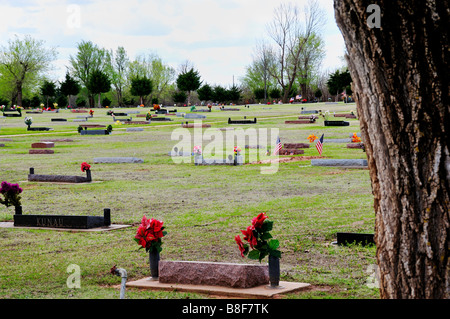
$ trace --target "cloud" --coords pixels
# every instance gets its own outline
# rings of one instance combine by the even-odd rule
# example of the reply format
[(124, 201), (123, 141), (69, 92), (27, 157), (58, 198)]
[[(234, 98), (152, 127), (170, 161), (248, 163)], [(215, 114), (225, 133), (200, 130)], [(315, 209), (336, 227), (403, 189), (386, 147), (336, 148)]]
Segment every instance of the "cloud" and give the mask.
[[(0, 45), (3, 45), (16, 34), (20, 36), (28, 34), (37, 39), (45, 40), (46, 45), (56, 47), (59, 52), (57, 66), (60, 70), (60, 78), (64, 77), (70, 54), (75, 54), (77, 44), (83, 40), (89, 40), (101, 47), (114, 50), (119, 46), (123, 46), (132, 60), (138, 53), (155, 52), (167, 63), (176, 69), (180, 63), (189, 60), (197, 67), (205, 81), (225, 85), (231, 84), (233, 75), (237, 79), (245, 75), (245, 67), (252, 62), (252, 51), (258, 39), (267, 38), (266, 25), (273, 17), (273, 10), (284, 0), (163, 0), (126, 0), (128, 1), (110, 0), (81, 1), (33, 0), (12, 1), (6, 4), (0, 0), (0, 10), (3, 14), (0, 26)], [(326, 12), (327, 24), (324, 30), (327, 47), (328, 64), (334, 64), (343, 53), (343, 39), (334, 21), (334, 13), (331, 0), (318, 0)], [(303, 0), (294, 2), (302, 6), (308, 2)], [(59, 71), (54, 71), (56, 77)]]

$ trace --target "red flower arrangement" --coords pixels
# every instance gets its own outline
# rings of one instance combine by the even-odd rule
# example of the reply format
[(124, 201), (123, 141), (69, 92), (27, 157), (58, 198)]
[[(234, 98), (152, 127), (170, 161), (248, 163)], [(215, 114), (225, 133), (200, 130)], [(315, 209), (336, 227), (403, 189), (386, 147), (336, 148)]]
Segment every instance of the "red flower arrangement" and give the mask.
[(91, 166), (92, 165), (87, 164), (89, 163), (83, 162), (81, 165), (81, 171), (84, 172), (87, 170), (90, 170)]
[[(248, 254), (248, 258), (261, 261), (265, 256), (270, 255), (280, 258), (282, 253), (278, 249), (279, 245), (279, 241), (273, 238), (270, 232), (273, 227), (273, 222), (266, 219), (269, 217), (265, 213), (261, 213), (251, 220), (252, 225), (247, 227), (246, 230), (240, 230), (244, 236), (244, 238), (249, 244), (245, 244), (242, 240), (239, 235), (235, 236), (235, 242), (237, 243), (241, 256), (244, 257)], [(249, 248), (253, 249), (250, 252)]]
[(14, 184), (3, 181), (0, 185), (0, 194), (2, 194), (4, 198), (5, 199), (0, 199), (0, 204), (2, 204), (6, 206), (6, 207), (13, 206), (19, 206), (21, 205), (20, 201), (21, 197), (19, 194), (24, 190), (20, 188), (19, 184)]
[(135, 235), (134, 239), (141, 247), (139, 248), (145, 248), (147, 252), (155, 249), (159, 252), (163, 251), (161, 246), (162, 244), (161, 238), (165, 236), (167, 233), (164, 229), (163, 222), (152, 218), (148, 220), (145, 215), (144, 215)]

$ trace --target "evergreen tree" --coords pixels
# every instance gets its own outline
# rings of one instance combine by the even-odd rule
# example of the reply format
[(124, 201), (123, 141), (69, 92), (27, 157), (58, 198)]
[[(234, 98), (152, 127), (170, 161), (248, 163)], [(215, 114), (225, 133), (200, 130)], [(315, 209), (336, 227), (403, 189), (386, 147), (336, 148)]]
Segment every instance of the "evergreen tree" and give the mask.
[(90, 92), (94, 94), (98, 94), (98, 107), (101, 107), (101, 93), (107, 92), (110, 90), (111, 86), (111, 82), (107, 74), (99, 70), (94, 70), (89, 78), (89, 80), (87, 84), (87, 87)]
[(77, 82), (76, 80), (71, 77), (70, 76), (68, 72), (67, 74), (66, 72), (65, 81), (61, 83), (60, 87), (60, 91), (62, 95), (67, 96), (67, 98), (69, 106), (71, 106), (70, 101), (70, 96), (73, 95), (77, 95), (80, 91), (80, 86)]
[(152, 81), (149, 79), (145, 77), (137, 77), (131, 80), (131, 87), (130, 92), (132, 95), (139, 96), (140, 98), (140, 105), (144, 104), (144, 102), (143, 97), (149, 95), (152, 91)]
[(190, 105), (190, 95), (192, 91), (196, 91), (200, 86), (202, 82), (201, 80), (200, 82), (200, 77), (199, 73), (192, 68), (189, 71), (181, 73), (178, 77), (176, 81), (179, 90), (188, 92), (187, 96), (188, 98), (188, 105)]

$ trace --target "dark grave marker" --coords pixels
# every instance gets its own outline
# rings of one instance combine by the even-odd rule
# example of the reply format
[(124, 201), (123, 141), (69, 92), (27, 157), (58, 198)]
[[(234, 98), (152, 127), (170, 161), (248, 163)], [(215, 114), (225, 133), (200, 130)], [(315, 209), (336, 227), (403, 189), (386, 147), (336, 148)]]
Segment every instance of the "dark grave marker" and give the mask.
[(105, 207), (103, 216), (84, 216), (62, 215), (27, 215), (16, 212), (14, 216), (14, 227), (33, 227), (56, 228), (79, 229), (87, 229), (101, 227), (109, 227), (111, 224), (111, 214), (110, 209), (106, 208)]
[(337, 235), (337, 244), (339, 245), (360, 244), (364, 246), (370, 245), (371, 244), (375, 244), (374, 238), (374, 234), (352, 233), (342, 232), (338, 232)]
[(349, 126), (350, 124), (349, 122), (345, 121), (329, 121), (325, 120), (324, 123), (325, 126)]
[(91, 172), (90, 170), (86, 170), (86, 177), (82, 176), (77, 176), (55, 175), (41, 175), (35, 174), (34, 168), (30, 168), (29, 174), (28, 177), (28, 181), (41, 182), (48, 182), (71, 183), (85, 183), (90, 182), (92, 181)]
[(66, 122), (67, 120), (68, 119), (60, 118), (52, 118), (51, 121), (54, 122)]
[(310, 146), (309, 144), (305, 143), (285, 143), (284, 146), (284, 148), (291, 149), (305, 148), (309, 148)]
[(228, 124), (255, 124), (257, 123), (257, 119), (255, 117), (254, 120), (246, 120), (248, 119), (240, 120), (231, 120), (231, 118), (228, 119)]

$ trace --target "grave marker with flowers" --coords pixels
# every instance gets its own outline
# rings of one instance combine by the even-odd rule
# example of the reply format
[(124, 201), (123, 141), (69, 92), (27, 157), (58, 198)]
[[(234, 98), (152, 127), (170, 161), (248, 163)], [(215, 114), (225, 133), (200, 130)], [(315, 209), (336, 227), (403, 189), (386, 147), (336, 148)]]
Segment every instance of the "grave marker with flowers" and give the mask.
[(270, 285), (273, 289), (279, 286), (280, 274), (280, 267), (279, 260), (281, 257), (281, 251), (278, 250), (279, 246), (279, 241), (273, 238), (270, 232), (273, 227), (273, 221), (268, 221), (268, 217), (265, 213), (261, 213), (251, 220), (251, 225), (246, 228), (247, 229), (241, 231), (244, 236), (243, 239), (248, 242), (248, 244), (243, 242), (239, 235), (234, 236), (242, 257), (246, 256), (251, 259), (262, 261), (267, 255), (269, 262), (269, 275)]
[(24, 189), (20, 188), (19, 184), (13, 184), (6, 181), (3, 181), (0, 185), (0, 193), (3, 197), (2, 199), (0, 196), (0, 204), (2, 204), (6, 206), (7, 207), (14, 206), (16, 215), (17, 214), (21, 214), (22, 212), (21, 201), (21, 194), (23, 190)]
[(149, 255), (149, 260), (151, 275), (151, 280), (158, 280), (159, 274), (159, 267), (160, 253), (162, 250), (162, 242), (161, 238), (165, 236), (167, 233), (164, 229), (163, 222), (152, 218), (148, 220), (144, 214), (134, 239), (141, 247), (139, 249), (145, 248)]

